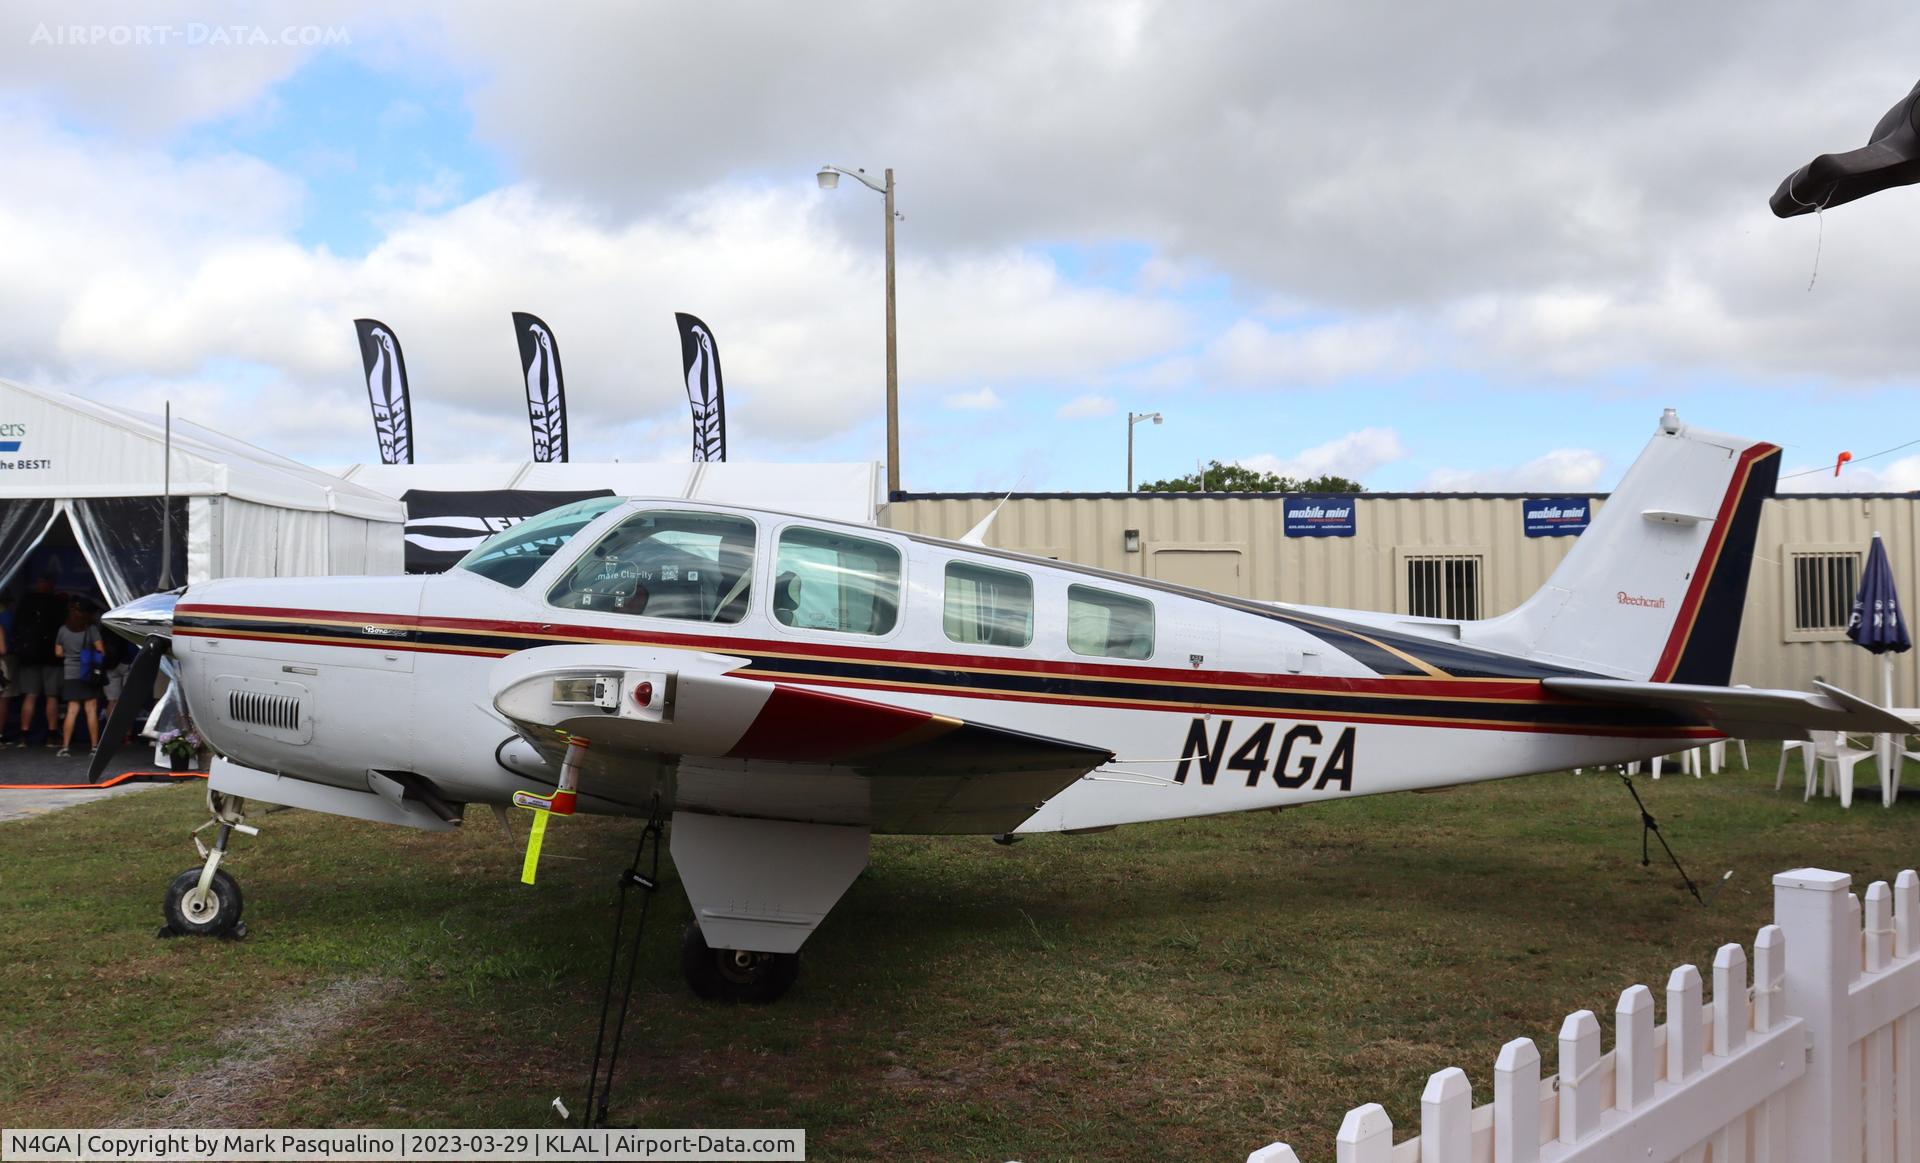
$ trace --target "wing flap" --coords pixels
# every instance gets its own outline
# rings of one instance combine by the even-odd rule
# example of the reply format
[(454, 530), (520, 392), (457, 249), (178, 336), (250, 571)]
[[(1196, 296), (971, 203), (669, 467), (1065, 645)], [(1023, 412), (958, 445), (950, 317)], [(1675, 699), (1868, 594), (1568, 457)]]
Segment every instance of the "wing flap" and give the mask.
[(1819, 692), (1575, 678), (1547, 678), (1541, 683), (1546, 690), (1563, 696), (1669, 710), (1705, 721), (1728, 736), (1757, 739), (1805, 739), (1812, 730), (1864, 733), (1911, 733), (1915, 726), (1880, 706), (1824, 682), (1816, 682)]

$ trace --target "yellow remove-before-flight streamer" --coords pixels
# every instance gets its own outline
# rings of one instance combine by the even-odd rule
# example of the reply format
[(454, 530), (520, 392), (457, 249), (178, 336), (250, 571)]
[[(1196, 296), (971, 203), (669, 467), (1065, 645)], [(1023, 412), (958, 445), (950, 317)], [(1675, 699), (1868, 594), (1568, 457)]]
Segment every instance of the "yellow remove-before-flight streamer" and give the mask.
[(534, 810), (522, 870), (521, 879), (524, 884), (531, 885), (535, 883), (537, 867), (550, 812)]

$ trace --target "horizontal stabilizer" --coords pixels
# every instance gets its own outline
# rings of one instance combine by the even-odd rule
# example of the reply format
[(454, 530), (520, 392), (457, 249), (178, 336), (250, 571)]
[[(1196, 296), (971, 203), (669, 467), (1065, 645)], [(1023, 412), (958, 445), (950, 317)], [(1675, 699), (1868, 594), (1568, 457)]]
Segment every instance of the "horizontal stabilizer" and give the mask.
[(1914, 726), (1886, 709), (1829, 684), (1816, 681), (1821, 693), (1786, 690), (1574, 678), (1547, 678), (1541, 683), (1548, 692), (1571, 697), (1662, 709), (1703, 720), (1730, 737), (1760, 739), (1806, 739), (1812, 730), (1902, 734), (1914, 731)]

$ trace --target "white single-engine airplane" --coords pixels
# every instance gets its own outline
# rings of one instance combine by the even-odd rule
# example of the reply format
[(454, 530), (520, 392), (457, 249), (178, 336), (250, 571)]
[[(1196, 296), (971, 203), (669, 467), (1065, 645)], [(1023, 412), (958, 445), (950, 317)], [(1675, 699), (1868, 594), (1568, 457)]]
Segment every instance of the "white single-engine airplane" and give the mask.
[(441, 576), (220, 580), (132, 602), (107, 615), (109, 626), (142, 643), (134, 687), (169, 653), (193, 721), (217, 750), (209, 784), (220, 840), (168, 891), (167, 920), (179, 932), (225, 934), (240, 921), (239, 887), (219, 864), (245, 799), (433, 830), (454, 828), (468, 804), (670, 818), (670, 850), (694, 910), (681, 957), (690, 985), (702, 995), (771, 1000), (794, 981), (799, 948), (866, 864), (871, 833), (1092, 833), (1135, 822), (1253, 810), (1634, 760), (1721, 736), (1802, 738), (1810, 728), (1905, 732), (1906, 723), (1853, 695), (1727, 688), (1761, 509), (1778, 473), (1777, 447), (1688, 427), (1672, 413), (1546, 585), (1516, 610), (1484, 621), (1452, 621), (1251, 601), (970, 544), (754, 509), (678, 500), (592, 500), (557, 509), (494, 536)]

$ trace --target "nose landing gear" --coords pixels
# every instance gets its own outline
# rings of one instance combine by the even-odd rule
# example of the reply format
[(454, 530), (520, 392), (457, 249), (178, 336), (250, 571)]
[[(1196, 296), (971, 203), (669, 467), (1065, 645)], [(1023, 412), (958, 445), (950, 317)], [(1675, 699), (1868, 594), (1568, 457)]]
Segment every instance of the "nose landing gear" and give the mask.
[[(219, 867), (234, 831), (257, 836), (258, 828), (244, 823), (243, 799), (208, 790), (208, 806), (213, 818), (194, 831), (193, 842), (203, 861), (201, 866), (184, 870), (170, 882), (163, 901), (164, 925), (157, 936), (199, 936), (241, 939), (247, 934), (242, 915), (244, 903), (238, 883), (232, 875)], [(198, 833), (209, 827), (217, 828), (211, 849), (200, 839)]]

